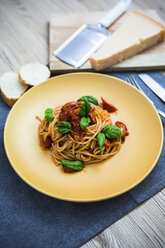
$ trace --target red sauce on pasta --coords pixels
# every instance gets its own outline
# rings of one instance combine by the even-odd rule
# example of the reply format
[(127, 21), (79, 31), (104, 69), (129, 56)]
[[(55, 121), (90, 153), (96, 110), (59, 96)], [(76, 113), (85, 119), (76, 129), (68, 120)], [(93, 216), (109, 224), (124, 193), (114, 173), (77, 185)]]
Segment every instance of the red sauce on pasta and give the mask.
[[(64, 121), (68, 122), (72, 125), (72, 129), (73, 131), (71, 132), (75, 140), (80, 141), (85, 134), (85, 131), (82, 130), (80, 126), (80, 122), (81, 116), (79, 115), (80, 109), (82, 105), (82, 102), (80, 101), (78, 102), (72, 102), (66, 103), (62, 108), (59, 117), (60, 121)], [(95, 123), (96, 119), (96, 118), (94, 114), (94, 105), (93, 107), (92, 105), (91, 110), (88, 115), (90, 117), (91, 121), (91, 123)]]
[(118, 121), (114, 123), (116, 124), (115, 125), (119, 127), (123, 132), (124, 134), (122, 138), (121, 137), (123, 143), (125, 141), (125, 137), (129, 135), (129, 134), (128, 130), (126, 126), (123, 122)]

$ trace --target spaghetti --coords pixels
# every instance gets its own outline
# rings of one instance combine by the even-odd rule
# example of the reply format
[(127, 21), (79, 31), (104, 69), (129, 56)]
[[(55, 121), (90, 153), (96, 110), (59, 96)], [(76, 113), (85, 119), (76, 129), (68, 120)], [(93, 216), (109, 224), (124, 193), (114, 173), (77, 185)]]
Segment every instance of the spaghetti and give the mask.
[[(82, 129), (80, 125), (80, 121), (82, 117), (80, 115), (83, 103), (82, 100), (78, 102), (72, 102), (68, 103), (63, 106), (58, 106), (52, 110), (53, 118), (51, 122), (45, 118), (43, 119), (37, 118), (40, 122), (39, 129), (38, 129), (40, 140), (40, 144), (44, 149), (51, 150), (52, 156), (54, 161), (56, 165), (61, 165), (63, 160), (72, 161), (80, 161), (84, 164), (88, 164), (92, 163), (99, 162), (112, 156), (116, 154), (120, 150), (123, 137), (115, 138), (107, 138), (105, 135), (105, 141), (102, 147), (104, 152), (101, 152), (98, 140), (98, 134), (107, 126), (113, 126), (111, 119), (110, 113), (106, 110), (100, 107), (90, 103), (91, 108), (90, 109), (85, 118), (89, 118), (89, 125)], [(60, 133), (58, 125), (59, 122), (65, 123), (70, 123), (72, 129), (67, 133)], [(123, 127), (127, 127), (122, 123), (124, 126), (120, 128), (124, 132), (124, 136), (128, 135), (127, 128), (124, 129)], [(64, 128), (64, 132), (67, 130)]]

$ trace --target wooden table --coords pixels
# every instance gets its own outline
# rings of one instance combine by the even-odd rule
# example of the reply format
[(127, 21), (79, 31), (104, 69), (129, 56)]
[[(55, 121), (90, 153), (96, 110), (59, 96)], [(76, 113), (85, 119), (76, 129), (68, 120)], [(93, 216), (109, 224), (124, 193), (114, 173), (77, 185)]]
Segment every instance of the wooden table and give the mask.
[[(51, 14), (63, 12), (63, 13), (85, 11), (103, 11), (108, 9), (115, 4), (116, 0), (95, 0), (91, 1), (85, 0), (37, 0), (0, 0), (0, 75), (5, 72), (11, 70), (18, 71), (21, 65), (25, 63), (34, 61), (43, 63), (44, 64), (48, 63), (48, 22)], [(149, 200), (139, 206), (131, 212), (119, 220), (94, 238), (82, 246), (84, 248), (118, 247), (125, 248), (132, 247), (138, 248), (142, 247), (147, 248), (154, 248), (165, 247), (165, 189), (164, 189)], [(130, 8), (138, 10), (143, 9), (156, 9), (161, 17), (164, 18), (165, 8), (165, 0), (134, 0)]]

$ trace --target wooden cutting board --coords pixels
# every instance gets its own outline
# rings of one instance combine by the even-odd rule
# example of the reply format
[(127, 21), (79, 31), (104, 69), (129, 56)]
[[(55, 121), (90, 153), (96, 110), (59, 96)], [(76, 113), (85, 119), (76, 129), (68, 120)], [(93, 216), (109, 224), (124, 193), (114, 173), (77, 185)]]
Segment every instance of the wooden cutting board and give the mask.
[[(84, 13), (71, 13), (67, 14), (63, 13), (59, 14), (55, 14), (51, 16), (49, 28), (49, 59), (50, 69), (52, 74), (56, 74), (69, 72), (86, 71), (94, 71), (91, 67), (89, 60), (80, 68), (76, 68), (69, 65), (63, 62), (58, 59), (53, 55), (53, 51), (58, 47), (73, 33), (83, 24), (86, 23), (94, 24), (98, 22), (107, 12), (86, 12)], [(107, 71), (132, 71), (155, 70), (165, 70), (165, 42), (161, 42), (161, 43), (153, 47), (148, 49), (142, 53), (132, 57), (106, 70)], [(127, 12), (121, 16), (115, 23), (110, 26), (109, 30), (112, 34), (118, 27), (127, 17), (131, 13)], [(163, 22), (158, 15), (155, 10), (146, 10), (142, 12), (149, 16), (162, 23)]]

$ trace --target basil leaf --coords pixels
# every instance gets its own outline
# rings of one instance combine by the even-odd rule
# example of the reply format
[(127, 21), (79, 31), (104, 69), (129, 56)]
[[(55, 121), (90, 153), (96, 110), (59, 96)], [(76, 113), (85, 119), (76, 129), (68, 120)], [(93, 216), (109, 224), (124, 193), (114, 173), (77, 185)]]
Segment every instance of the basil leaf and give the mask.
[(50, 122), (52, 122), (54, 119), (53, 112), (52, 108), (47, 108), (45, 111), (45, 119), (46, 119)]
[(104, 153), (104, 149), (101, 147), (104, 145), (105, 141), (105, 134), (100, 132), (97, 136), (97, 142), (98, 142), (101, 153), (102, 155)]
[(54, 119), (54, 117), (52, 113), (47, 114), (45, 115), (45, 119), (46, 119), (50, 122), (52, 122)]
[(87, 101), (83, 102), (83, 103), (80, 109), (80, 116), (84, 117), (87, 116), (91, 109), (91, 104)]
[(53, 112), (52, 108), (48, 108), (45, 110), (45, 114), (48, 114)]
[(84, 130), (86, 127), (86, 125), (87, 127), (90, 122), (90, 118), (88, 117), (82, 117), (80, 121), (80, 125), (82, 130)]
[(58, 122), (57, 126), (58, 124), (58, 127), (71, 128), (71, 124), (69, 122), (63, 121), (59, 121), (61, 122)]
[(103, 132), (107, 138), (117, 139), (118, 138), (122, 137), (124, 134), (122, 130), (117, 126), (106, 125), (103, 130)]
[(84, 166), (83, 162), (77, 160), (77, 161), (62, 160), (61, 161), (62, 165), (64, 165), (74, 170), (80, 171), (81, 170), (85, 167)]
[(62, 134), (65, 134), (71, 131), (72, 129), (72, 127), (70, 123), (69, 122), (61, 121), (57, 123), (58, 128), (58, 132)]
[(85, 96), (83, 96), (76, 101), (83, 101), (83, 102), (87, 101), (87, 97)]
[(89, 95), (87, 96), (82, 96), (82, 97), (77, 100), (79, 101), (83, 101), (84, 103), (87, 99), (87, 101), (93, 103), (94, 105), (98, 105), (98, 100), (94, 97)]

